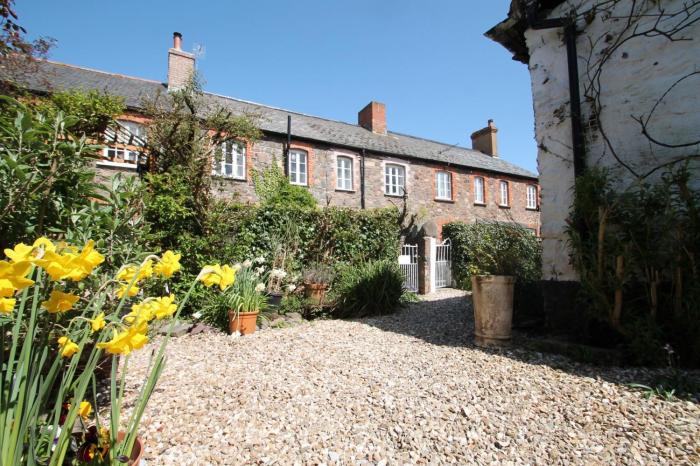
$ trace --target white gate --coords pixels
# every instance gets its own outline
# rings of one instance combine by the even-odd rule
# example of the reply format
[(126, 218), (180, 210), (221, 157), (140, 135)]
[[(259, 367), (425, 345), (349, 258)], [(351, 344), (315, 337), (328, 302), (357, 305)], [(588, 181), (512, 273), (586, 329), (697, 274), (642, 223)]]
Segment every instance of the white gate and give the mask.
[(401, 254), (399, 257), (399, 264), (405, 278), (404, 281), (404, 285), (407, 290), (414, 292), (418, 292), (418, 245), (404, 244), (401, 248)]
[(451, 265), (451, 242), (449, 238), (435, 247), (435, 288), (442, 288), (451, 286), (452, 282)]

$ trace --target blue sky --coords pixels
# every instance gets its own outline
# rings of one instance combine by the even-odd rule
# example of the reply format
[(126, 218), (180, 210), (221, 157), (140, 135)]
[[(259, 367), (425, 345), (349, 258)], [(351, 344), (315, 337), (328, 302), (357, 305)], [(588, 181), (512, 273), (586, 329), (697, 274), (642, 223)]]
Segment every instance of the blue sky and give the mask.
[(168, 48), (172, 45), (172, 31), (183, 33), (183, 49), (191, 52), (197, 44), (205, 50), (197, 63), (208, 91), (327, 118), (356, 123), (358, 111), (372, 99), (387, 105), (387, 127), (391, 130), (470, 148), (470, 133), (483, 127), (491, 117), (499, 129), (499, 151), (503, 158), (536, 172), (536, 155), (529, 75), (525, 65), (513, 61), (506, 50), (482, 35), (488, 29), (506, 16), (510, 0), (479, 2), (460, 0), (351, 0), (161, 1), (17, 0), (20, 22), (32, 37), (41, 35), (53, 37), (59, 42), (49, 57), (58, 61), (155, 80), (166, 80)]

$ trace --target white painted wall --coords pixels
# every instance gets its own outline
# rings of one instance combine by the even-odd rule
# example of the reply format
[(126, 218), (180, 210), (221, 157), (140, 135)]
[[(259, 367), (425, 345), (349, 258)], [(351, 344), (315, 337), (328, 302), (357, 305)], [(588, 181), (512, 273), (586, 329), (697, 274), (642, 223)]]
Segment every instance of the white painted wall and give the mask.
[[(567, 58), (562, 29), (527, 30), (525, 35), (530, 54), (530, 65), (541, 190), (541, 213), (543, 248), (543, 271), (545, 279), (576, 280), (576, 274), (569, 263), (569, 255), (564, 232), (573, 194), (572, 189), (574, 183), (569, 102)], [(700, 70), (700, 21), (686, 29), (683, 35), (694, 40), (671, 42), (661, 37), (633, 39), (615, 53), (604, 69), (602, 76), (601, 100), (603, 105), (601, 123), (620, 158), (638, 173), (644, 173), (664, 162), (676, 159), (690, 153), (700, 154), (700, 147), (670, 149), (651, 144), (641, 133), (640, 125), (631, 117), (649, 113), (656, 102), (673, 83), (686, 74)], [(700, 140), (700, 75), (694, 75), (675, 87), (658, 106), (649, 126), (652, 136), (673, 143)], [(602, 48), (607, 46), (604, 37), (608, 33), (618, 36), (624, 25), (624, 20), (612, 18), (604, 20), (599, 15), (589, 25), (582, 21), (579, 25), (580, 36), (577, 41), (582, 100), (587, 82), (587, 57), (597, 58)], [(587, 164), (609, 167), (621, 174), (625, 185), (634, 182), (635, 177), (618, 163), (607, 148), (599, 131), (590, 127), (586, 129)], [(563, 4), (550, 14), (550, 18), (563, 16), (573, 7), (580, 11), (590, 8), (592, 0), (581, 0)], [(667, 12), (677, 10), (683, 0), (663, 0), (662, 4)], [(621, 17), (629, 10), (631, 1), (621, 1), (613, 15)], [(653, 15), (657, 2), (648, 1), (646, 8)], [(590, 116), (589, 107), (584, 103), (584, 122)], [(661, 21), (660, 27), (669, 27), (669, 22)], [(656, 17), (651, 15), (647, 21), (655, 21)], [(591, 55), (590, 42), (595, 44)]]

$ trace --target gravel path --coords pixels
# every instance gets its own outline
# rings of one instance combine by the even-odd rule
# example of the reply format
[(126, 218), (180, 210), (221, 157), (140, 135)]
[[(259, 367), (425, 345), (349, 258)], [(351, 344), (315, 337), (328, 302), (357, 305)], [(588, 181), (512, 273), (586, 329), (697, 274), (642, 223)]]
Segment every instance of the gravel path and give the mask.
[[(471, 325), (463, 292), (445, 290), (395, 315), (358, 321), (315, 321), (291, 328), (268, 330), (238, 339), (219, 334), (202, 334), (175, 339), (170, 343), (168, 364), (141, 425), (148, 464), (227, 464), (377, 464), (700, 464), (700, 406), (690, 402), (669, 402), (647, 398), (623, 385), (649, 375), (648, 371), (599, 369), (570, 362), (566, 358), (521, 350), (483, 351), (474, 347), (468, 337)], [(139, 351), (133, 359), (128, 381), (132, 387), (142, 379), (149, 351)]]

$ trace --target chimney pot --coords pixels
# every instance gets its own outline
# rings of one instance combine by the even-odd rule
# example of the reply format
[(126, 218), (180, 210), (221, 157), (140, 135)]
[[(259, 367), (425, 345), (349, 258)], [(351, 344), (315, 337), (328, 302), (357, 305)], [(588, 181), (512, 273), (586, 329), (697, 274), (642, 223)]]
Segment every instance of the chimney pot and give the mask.
[(472, 144), (472, 148), (492, 156), (494, 157), (498, 157), (497, 139), (497, 133), (498, 129), (495, 126), (493, 119), (489, 119), (486, 127), (471, 134)]
[(361, 110), (358, 114), (358, 125), (363, 127), (371, 131), (376, 134), (387, 135), (386, 118), (386, 109), (384, 104), (374, 101), (372, 101)]
[(182, 40), (182, 34), (178, 32), (174, 32), (173, 35), (173, 48), (177, 50), (181, 50)]

